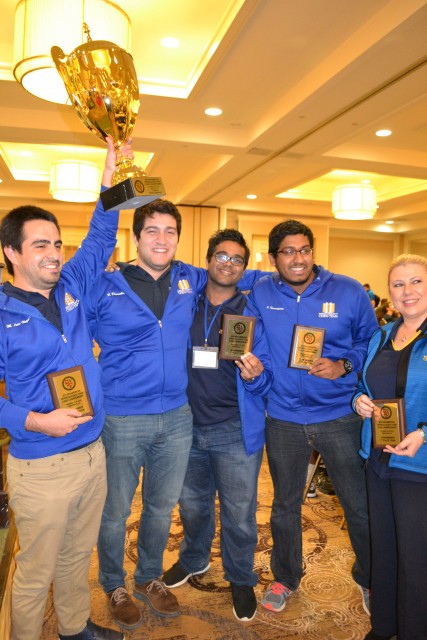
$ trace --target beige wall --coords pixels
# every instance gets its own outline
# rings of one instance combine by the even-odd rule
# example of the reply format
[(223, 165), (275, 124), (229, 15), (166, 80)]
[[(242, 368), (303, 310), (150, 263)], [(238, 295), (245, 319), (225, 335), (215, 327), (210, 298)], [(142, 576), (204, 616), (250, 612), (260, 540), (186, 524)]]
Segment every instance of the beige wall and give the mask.
[(397, 252), (396, 241), (394, 237), (385, 239), (355, 238), (331, 237), (329, 243), (329, 269), (334, 272), (343, 274), (352, 277), (362, 284), (369, 283), (373, 291), (381, 298), (388, 297), (387, 282), (387, 275), (389, 266)]
[(425, 257), (427, 257), (427, 243), (413, 242), (411, 241), (409, 244), (409, 252), (415, 254), (421, 255)]
[(193, 264), (195, 266), (205, 266), (205, 258), (209, 237), (220, 227), (220, 212), (219, 208), (213, 207), (177, 206), (182, 216), (182, 230), (177, 252), (176, 258), (185, 262)]

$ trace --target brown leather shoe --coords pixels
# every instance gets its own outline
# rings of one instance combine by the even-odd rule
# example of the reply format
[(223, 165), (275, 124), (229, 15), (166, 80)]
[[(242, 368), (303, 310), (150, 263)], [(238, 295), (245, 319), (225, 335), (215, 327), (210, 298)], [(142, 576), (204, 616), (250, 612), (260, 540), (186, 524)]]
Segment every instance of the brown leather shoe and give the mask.
[(119, 587), (114, 590), (107, 593), (109, 608), (112, 617), (117, 624), (122, 627), (129, 630), (136, 628), (142, 624), (142, 613), (138, 607), (133, 601), (125, 587)]
[(177, 598), (169, 591), (164, 583), (160, 580), (152, 580), (152, 581), (139, 585), (135, 583), (134, 588), (134, 596), (146, 602), (155, 614), (161, 617), (177, 617), (181, 612)]

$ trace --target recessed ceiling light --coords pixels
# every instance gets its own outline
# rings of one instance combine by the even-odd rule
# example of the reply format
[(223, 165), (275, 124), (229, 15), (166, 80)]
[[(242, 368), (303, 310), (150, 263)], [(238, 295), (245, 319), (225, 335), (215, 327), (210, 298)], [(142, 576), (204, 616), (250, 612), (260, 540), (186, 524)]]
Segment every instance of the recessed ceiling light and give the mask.
[(213, 107), (205, 109), (205, 114), (209, 116), (214, 116), (214, 117), (222, 115), (222, 109), (221, 109), (217, 107)]
[(252, 199), (253, 200), (257, 198), (257, 195), (255, 194), (249, 194), (245, 197), (248, 199)]
[(177, 38), (171, 37), (165, 37), (161, 39), (161, 44), (164, 48), (168, 48), (172, 49), (177, 48), (180, 46), (180, 42)]
[(385, 224), (391, 225), (394, 224), (394, 221), (392, 220), (387, 220), (386, 219)]
[(375, 135), (378, 137), (387, 137), (391, 135), (392, 135), (392, 131), (388, 129), (383, 129), (375, 132)]

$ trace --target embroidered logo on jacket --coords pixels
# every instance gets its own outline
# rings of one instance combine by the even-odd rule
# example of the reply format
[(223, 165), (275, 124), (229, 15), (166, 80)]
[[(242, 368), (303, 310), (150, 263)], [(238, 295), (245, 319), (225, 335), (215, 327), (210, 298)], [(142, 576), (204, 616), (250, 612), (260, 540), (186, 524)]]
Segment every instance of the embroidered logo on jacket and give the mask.
[(192, 289), (187, 279), (183, 279), (178, 281), (178, 288), (177, 293), (180, 294), (189, 294), (193, 293)]
[(116, 292), (112, 291), (114, 292), (109, 292), (107, 293), (107, 297), (109, 297), (120, 296), (125, 295), (125, 292), (121, 291), (120, 292)]
[(326, 302), (322, 304), (322, 312), (318, 313), (318, 317), (323, 318), (338, 318), (338, 313), (335, 312), (335, 303), (331, 302)]
[(65, 308), (66, 312), (69, 312), (73, 310), (79, 306), (79, 302), (81, 302), (77, 299), (74, 299), (72, 295), (66, 292), (64, 298)]

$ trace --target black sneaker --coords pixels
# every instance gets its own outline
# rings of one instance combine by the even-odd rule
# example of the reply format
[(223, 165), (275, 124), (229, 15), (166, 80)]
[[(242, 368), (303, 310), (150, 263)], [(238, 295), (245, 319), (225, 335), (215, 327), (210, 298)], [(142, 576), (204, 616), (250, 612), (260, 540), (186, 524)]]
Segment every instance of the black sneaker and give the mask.
[(182, 567), (178, 561), (168, 570), (163, 574), (162, 580), (166, 586), (170, 589), (180, 586), (184, 584), (188, 581), (190, 577), (204, 574), (208, 571), (210, 567), (210, 563), (203, 569), (199, 571), (195, 572), (188, 572)]
[(238, 620), (246, 622), (250, 621), (255, 617), (257, 609), (257, 601), (255, 596), (254, 589), (252, 586), (233, 584), (235, 583), (230, 583), (232, 593), (233, 605), (233, 613)]

